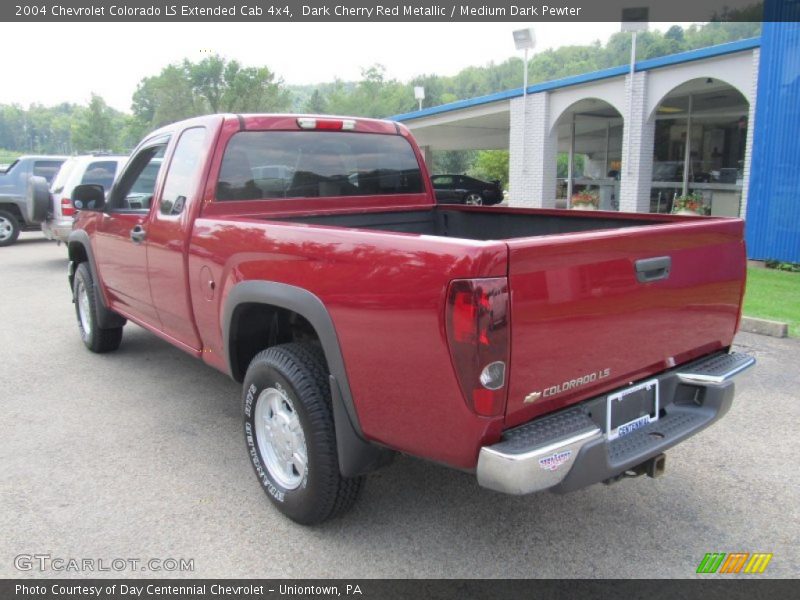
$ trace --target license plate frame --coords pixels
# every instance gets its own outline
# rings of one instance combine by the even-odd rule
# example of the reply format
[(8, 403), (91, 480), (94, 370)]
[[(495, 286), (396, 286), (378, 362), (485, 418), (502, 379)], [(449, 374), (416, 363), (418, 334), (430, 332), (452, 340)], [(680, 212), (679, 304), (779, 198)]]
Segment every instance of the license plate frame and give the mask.
[[(659, 379), (652, 379), (607, 396), (606, 415), (607, 419), (606, 436), (609, 441), (624, 437), (634, 431), (657, 421), (659, 417)], [(622, 409), (625, 399), (624, 411), (615, 418), (615, 407), (618, 413)], [(643, 409), (647, 409), (646, 413), (642, 414)], [(635, 414), (634, 418), (628, 418)], [(626, 419), (620, 423), (620, 419)]]

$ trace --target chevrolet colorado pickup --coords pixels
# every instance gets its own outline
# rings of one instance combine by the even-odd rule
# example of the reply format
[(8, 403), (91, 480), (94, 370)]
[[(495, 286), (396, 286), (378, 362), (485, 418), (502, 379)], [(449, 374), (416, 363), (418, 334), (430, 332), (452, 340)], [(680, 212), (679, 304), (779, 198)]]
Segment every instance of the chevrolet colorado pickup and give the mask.
[(743, 223), (740, 219), (471, 206), (438, 206), (420, 151), (404, 125), (381, 120), (283, 115), (214, 115), (177, 123), (152, 133), (137, 148), (108, 194), (99, 185), (76, 186), (71, 199), (79, 213), (69, 240), (70, 278), (82, 342), (95, 353), (116, 350), (128, 319), (243, 383), (243, 425), (246, 450), (260, 485), (281, 512), (301, 524), (317, 523), (346, 511), (354, 502), (367, 475), (401, 452), (476, 474), (481, 487), (520, 495), (546, 489), (563, 492), (639, 474), (659, 475), (664, 469), (664, 451), (721, 418), (733, 403), (733, 377), (754, 364), (752, 357), (729, 352), (738, 325), (745, 278)]

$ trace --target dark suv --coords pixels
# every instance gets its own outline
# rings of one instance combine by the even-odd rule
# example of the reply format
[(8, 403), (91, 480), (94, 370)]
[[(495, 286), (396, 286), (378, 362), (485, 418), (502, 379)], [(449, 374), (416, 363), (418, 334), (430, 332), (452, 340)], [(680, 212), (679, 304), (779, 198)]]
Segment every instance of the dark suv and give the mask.
[(28, 181), (31, 176), (43, 177), (50, 184), (67, 158), (63, 156), (23, 156), (12, 163), (5, 171), (0, 173), (0, 247), (13, 244), (17, 239), (21, 230), (38, 229), (39, 224), (29, 219), (26, 200)]

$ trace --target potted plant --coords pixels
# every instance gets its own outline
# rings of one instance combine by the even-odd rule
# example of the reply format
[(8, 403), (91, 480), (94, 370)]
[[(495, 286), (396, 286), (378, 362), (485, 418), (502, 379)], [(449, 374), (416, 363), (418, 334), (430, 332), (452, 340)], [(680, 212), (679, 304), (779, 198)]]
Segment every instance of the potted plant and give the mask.
[(572, 194), (571, 199), (571, 208), (577, 210), (597, 210), (599, 207), (599, 193), (595, 190), (586, 190)]
[(695, 192), (691, 194), (678, 196), (673, 200), (672, 214), (698, 216), (710, 214), (710, 208), (704, 204), (702, 194)]

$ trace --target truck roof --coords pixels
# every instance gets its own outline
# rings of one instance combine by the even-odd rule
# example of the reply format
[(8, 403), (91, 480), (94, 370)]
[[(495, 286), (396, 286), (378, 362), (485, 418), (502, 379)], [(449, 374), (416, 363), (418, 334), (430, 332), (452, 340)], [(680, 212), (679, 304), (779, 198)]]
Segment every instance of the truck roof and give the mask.
[(149, 137), (180, 130), (192, 125), (206, 125), (221, 120), (229, 122), (238, 121), (241, 130), (303, 130), (299, 123), (299, 119), (316, 119), (322, 121), (355, 121), (355, 132), (408, 135), (408, 131), (405, 126), (394, 121), (362, 117), (306, 114), (301, 113), (283, 114), (268, 113), (260, 114), (241, 114), (221, 113), (193, 118), (173, 123), (153, 132)]

